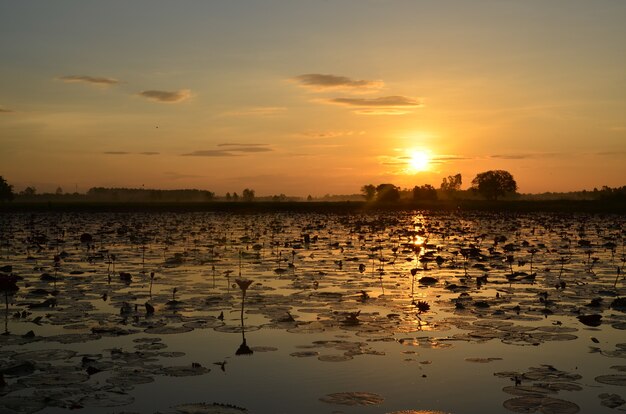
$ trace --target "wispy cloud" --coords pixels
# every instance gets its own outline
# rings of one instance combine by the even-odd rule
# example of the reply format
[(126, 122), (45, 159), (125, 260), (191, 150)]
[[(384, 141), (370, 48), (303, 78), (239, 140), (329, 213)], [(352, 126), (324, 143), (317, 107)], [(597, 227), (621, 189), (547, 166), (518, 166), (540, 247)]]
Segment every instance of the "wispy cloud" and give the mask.
[(381, 165), (392, 166), (404, 166), (408, 165), (408, 163), (407, 161), (403, 161), (397, 160), (399, 161), (383, 161), (382, 160)]
[(469, 160), (473, 158), (469, 157), (466, 157), (455, 155), (436, 155), (431, 158), (429, 162), (433, 164), (443, 164), (449, 161)]
[(434, 160), (443, 161), (462, 160), (467, 160), (471, 159), (470, 157), (466, 157), (455, 155), (440, 155), (438, 156), (433, 156), (432, 159)]
[(135, 153), (131, 152), (123, 151), (106, 151), (102, 153), (108, 155), (143, 155), (148, 156), (157, 155), (161, 154), (159, 152), (155, 152), (149, 151)]
[(221, 143), (216, 145), (219, 147), (235, 147), (240, 149), (243, 148), (268, 147), (268, 144), (260, 143), (248, 143), (250, 144), (244, 143)]
[(283, 107), (259, 107), (245, 108), (238, 110), (229, 111), (221, 113), (220, 116), (226, 117), (245, 116), (250, 116), (265, 117), (281, 115), (287, 111), (287, 108)]
[(416, 99), (402, 96), (385, 96), (387, 97), (369, 98), (336, 98), (329, 100), (332, 103), (348, 106), (366, 107), (383, 108), (393, 108), (414, 107), (418, 107), (422, 106), (422, 103)]
[(511, 153), (509, 154), (501, 154), (491, 155), (490, 158), (510, 160), (532, 159), (537, 158), (552, 158), (561, 154), (555, 153)]
[(211, 157), (231, 157), (238, 156), (238, 154), (224, 150), (196, 150), (189, 153), (182, 154), (182, 156), (190, 156)]
[(186, 156), (218, 157), (231, 157), (240, 156), (249, 153), (256, 153), (271, 152), (274, 150), (265, 144), (248, 144), (228, 143), (218, 144), (218, 147), (226, 147), (226, 149), (220, 149), (198, 150), (187, 153), (181, 155)]
[(186, 100), (191, 97), (191, 91), (188, 89), (181, 89), (183, 90), (173, 91), (149, 90), (140, 92), (138, 95), (147, 99), (148, 99), (163, 103), (178, 103)]
[(84, 75), (67, 75), (56, 78), (64, 82), (71, 83), (84, 83), (102, 86), (108, 86), (115, 85), (121, 82), (117, 79), (105, 77), (99, 77)]
[(8, 109), (4, 108), (0, 108), (0, 114), (3, 114), (14, 113), (15, 111)]
[(610, 151), (600, 152), (596, 152), (595, 155), (602, 156), (610, 156), (608, 157), (615, 156), (622, 156), (626, 155), (626, 151), (622, 150), (618, 150), (616, 151)]
[(329, 74), (321, 74), (314, 73), (299, 75), (293, 78), (299, 85), (316, 91), (322, 91), (336, 89), (344, 89), (356, 91), (371, 90), (376, 90), (380, 89), (384, 86), (384, 82), (379, 80), (355, 80), (348, 77)]
[(339, 130), (337, 131), (308, 131), (301, 134), (302, 136), (313, 139), (329, 139), (334, 138), (351, 136), (360, 135), (364, 135), (366, 131), (354, 131), (350, 130), (344, 131)]
[(511, 160), (515, 160), (533, 158), (533, 154), (523, 154), (519, 153), (521, 154), (503, 154), (491, 155), (490, 158), (502, 159)]
[(397, 95), (393, 96), (389, 96), (373, 98), (333, 98), (324, 102), (353, 108), (355, 113), (365, 115), (400, 115), (408, 113), (415, 109), (422, 107), (423, 105), (418, 99)]

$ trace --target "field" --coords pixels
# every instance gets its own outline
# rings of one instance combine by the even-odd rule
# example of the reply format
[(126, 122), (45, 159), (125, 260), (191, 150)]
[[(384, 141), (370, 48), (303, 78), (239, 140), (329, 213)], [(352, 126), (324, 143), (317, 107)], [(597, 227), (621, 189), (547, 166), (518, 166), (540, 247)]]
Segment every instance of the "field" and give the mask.
[(354, 203), (283, 204), (284, 208), (240, 205), (234, 213), (226, 208), (146, 206), (112, 212), (110, 206), (39, 206), (6, 208), (0, 217), (0, 286), (5, 308), (0, 346), (0, 413), (131, 412), (240, 414), (245, 413), (475, 413), (479, 412), (558, 413), (610, 413), (626, 408), (626, 279), (626, 217), (619, 206), (572, 209), (567, 203), (555, 207), (519, 204), (516, 213), (440, 204), (440, 210), (356, 209)]

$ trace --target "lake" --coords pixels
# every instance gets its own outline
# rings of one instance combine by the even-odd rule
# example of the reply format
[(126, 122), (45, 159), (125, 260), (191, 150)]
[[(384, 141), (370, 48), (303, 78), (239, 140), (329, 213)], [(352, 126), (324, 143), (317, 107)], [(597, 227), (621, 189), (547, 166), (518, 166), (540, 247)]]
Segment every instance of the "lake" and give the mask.
[(0, 334), (0, 413), (133, 412), (240, 414), (245, 413), (502, 413), (610, 413), (626, 408), (626, 288), (625, 271), (626, 216), (606, 214), (409, 211), (340, 214), (326, 213), (164, 213), (4, 213), (1, 217), (0, 257), (4, 336)]

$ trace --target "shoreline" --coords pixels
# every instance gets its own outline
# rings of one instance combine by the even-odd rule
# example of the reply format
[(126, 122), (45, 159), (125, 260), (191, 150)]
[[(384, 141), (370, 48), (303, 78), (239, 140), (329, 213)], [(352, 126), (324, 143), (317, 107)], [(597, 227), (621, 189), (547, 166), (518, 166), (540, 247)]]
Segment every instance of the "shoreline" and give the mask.
[(551, 200), (547, 201), (503, 200), (494, 201), (480, 200), (439, 200), (435, 201), (411, 201), (395, 203), (370, 203), (363, 201), (337, 201), (321, 202), (317, 201), (279, 202), (268, 201), (238, 202), (91, 202), (15, 202), (0, 204), (0, 213), (23, 212), (86, 212), (208, 212), (257, 213), (288, 212), (349, 213), (422, 210), (433, 211), (481, 211), (521, 213), (530, 212), (577, 213), (593, 213), (626, 214), (626, 201), (582, 200)]

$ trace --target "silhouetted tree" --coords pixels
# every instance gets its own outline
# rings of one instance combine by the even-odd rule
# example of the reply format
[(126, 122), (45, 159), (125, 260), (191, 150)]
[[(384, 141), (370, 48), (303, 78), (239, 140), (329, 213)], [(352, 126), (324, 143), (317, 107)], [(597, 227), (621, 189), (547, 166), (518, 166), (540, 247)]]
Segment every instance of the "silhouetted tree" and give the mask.
[(312, 201), (313, 199), (314, 198), (310, 195), (307, 196), (307, 201)]
[(255, 196), (255, 192), (253, 189), (249, 189), (247, 188), (243, 190), (242, 195), (242, 199), (247, 202), (251, 202), (254, 200)]
[(13, 190), (13, 186), (8, 184), (8, 183), (1, 175), (0, 178), (0, 201), (2, 202), (9, 201), (13, 200), (14, 196)]
[(58, 187), (57, 188), (55, 192), (55, 195), (63, 195), (63, 190), (60, 186)]
[(503, 196), (509, 194), (514, 194), (518, 188), (516, 182), (513, 177), (509, 172), (502, 170), (490, 170), (477, 175), (472, 182), (472, 190), (476, 191), (486, 198), (496, 200), (499, 196)]
[(228, 191), (225, 196), (225, 197), (227, 201), (231, 201), (232, 198), (230, 193)]
[(232, 196), (233, 201), (239, 201), (239, 196), (235, 191)]
[(431, 184), (426, 184), (422, 186), (415, 186), (412, 191), (414, 200), (437, 200), (437, 191)]
[(448, 176), (447, 178), (443, 178), (442, 185), (441, 183), (440, 189), (444, 191), (458, 191), (461, 189), (462, 181), (462, 177), (460, 173), (453, 176)]
[(34, 196), (36, 193), (36, 188), (31, 186), (27, 186), (21, 193), (20, 191), (20, 195), (29, 196)]
[(598, 191), (597, 188), (594, 188), (594, 195), (593, 193), (595, 199), (610, 201), (611, 200), (626, 200), (626, 186), (619, 187), (613, 188), (607, 186), (603, 186), (601, 190)]
[(384, 184), (379, 184), (376, 188), (376, 197), (377, 201), (382, 202), (397, 202), (400, 198), (400, 193), (398, 187), (392, 184), (386, 183)]
[(361, 191), (367, 202), (368, 201), (373, 201), (376, 196), (376, 191), (377, 191), (375, 186), (371, 184), (369, 184), (362, 187), (361, 186)]

